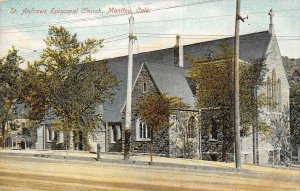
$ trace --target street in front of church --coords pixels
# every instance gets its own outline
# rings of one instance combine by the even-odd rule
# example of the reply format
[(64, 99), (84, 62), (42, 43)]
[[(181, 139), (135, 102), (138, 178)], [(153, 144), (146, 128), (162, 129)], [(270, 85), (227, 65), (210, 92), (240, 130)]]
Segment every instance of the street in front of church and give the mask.
[[(31, 153), (33, 157), (38, 155), (36, 153), (21, 151), (9, 152), (16, 156), (10, 155), (5, 150), (1, 150), (0, 155), (0, 190), (100, 190), (297, 190), (299, 184), (300, 170), (292, 169), (262, 167), (251, 165), (243, 165), (243, 169), (240, 172), (234, 171), (234, 164), (208, 161), (191, 160), (179, 161), (185, 159), (174, 159), (159, 157), (154, 157), (154, 165), (146, 165), (126, 164), (110, 163), (93, 160), (89, 161), (60, 159), (32, 157), (23, 155)], [(69, 152), (69, 157), (95, 157), (95, 154), (91, 154), (86, 152)], [(195, 169), (187, 168), (188, 165), (212, 167), (208, 169), (202, 168)], [(159, 163), (166, 161), (174, 165), (156, 166), (155, 160)], [(132, 160), (140, 161), (149, 156), (134, 156)], [(177, 167), (173, 164), (186, 164), (186, 168)], [(62, 155), (65, 153), (62, 152), (55, 155)], [(50, 157), (50, 153), (44, 155)], [(113, 157), (117, 159), (118, 155)]]

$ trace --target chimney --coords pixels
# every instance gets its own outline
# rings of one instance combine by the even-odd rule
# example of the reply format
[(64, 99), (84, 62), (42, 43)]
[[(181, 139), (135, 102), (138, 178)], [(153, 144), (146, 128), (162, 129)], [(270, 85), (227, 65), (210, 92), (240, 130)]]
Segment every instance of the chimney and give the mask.
[(183, 46), (181, 41), (181, 37), (180, 35), (176, 35), (176, 41), (174, 56), (175, 57), (174, 60), (175, 60), (174, 64), (177, 65), (182, 68), (184, 67), (183, 56)]
[(271, 8), (269, 13), (268, 13), (270, 17), (269, 31), (269, 35), (270, 33), (271, 35), (275, 34), (273, 20), (274, 14)]

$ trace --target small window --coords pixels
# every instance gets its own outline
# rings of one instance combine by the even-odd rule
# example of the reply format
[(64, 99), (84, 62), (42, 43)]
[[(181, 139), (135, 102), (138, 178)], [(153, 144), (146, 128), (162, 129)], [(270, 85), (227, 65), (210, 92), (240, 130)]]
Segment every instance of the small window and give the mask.
[(144, 93), (147, 92), (147, 85), (145, 81), (143, 84), (143, 91)]
[(217, 140), (218, 136), (217, 133), (218, 135), (218, 128), (216, 120), (212, 118), (211, 131), (211, 137), (213, 140)]

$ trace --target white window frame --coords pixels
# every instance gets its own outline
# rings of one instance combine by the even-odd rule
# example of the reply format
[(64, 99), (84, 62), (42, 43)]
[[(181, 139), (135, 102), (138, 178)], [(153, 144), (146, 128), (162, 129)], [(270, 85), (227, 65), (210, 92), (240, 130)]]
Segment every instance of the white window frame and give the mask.
[[(151, 132), (148, 133), (149, 130), (150, 132), (150, 130), (147, 125), (147, 124), (143, 122), (139, 119), (137, 119), (136, 122), (136, 141), (151, 141)], [(145, 137), (141, 137), (140, 134), (141, 134), (140, 125), (142, 125), (142, 130), (143, 130), (147, 131), (145, 132), (146, 133), (142, 132), (142, 136), (145, 135), (147, 136)], [(149, 134), (149, 138), (148, 136)]]

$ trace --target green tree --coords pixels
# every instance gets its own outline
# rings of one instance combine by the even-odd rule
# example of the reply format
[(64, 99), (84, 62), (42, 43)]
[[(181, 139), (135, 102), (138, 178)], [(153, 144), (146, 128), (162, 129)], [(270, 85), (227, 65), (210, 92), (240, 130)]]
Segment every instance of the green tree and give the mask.
[(266, 82), (264, 80), (267, 70), (268, 72), (264, 59), (258, 59), (248, 63), (240, 63), (240, 105), (241, 111), (240, 111), (242, 127), (241, 132), (241, 136), (247, 136), (250, 132), (251, 126), (254, 133), (257, 130), (266, 131), (267, 126), (265, 122), (258, 119), (259, 112), (258, 108), (260, 108), (268, 104), (266, 101), (267, 100), (265, 94), (257, 94), (260, 87), (264, 86)]
[(288, 77), (290, 88), (290, 121), (291, 139), (291, 143), (294, 148), (297, 144), (300, 144), (300, 83), (296, 76), (291, 76), (291, 75), (300, 65), (300, 59), (295, 59), (284, 56), (282, 58), (286, 71), (286, 73)]
[[(234, 69), (233, 48), (225, 44), (220, 44), (220, 50), (212, 61), (205, 58), (190, 58), (191, 66), (189, 71), (189, 75), (196, 85), (196, 90), (197, 106), (199, 109), (204, 108), (220, 108), (222, 120), (223, 148), (222, 158), (223, 162), (227, 160), (228, 145), (232, 144), (233, 136), (234, 97), (234, 79), (233, 75)], [(252, 63), (240, 62), (240, 106), (241, 110), (240, 114), (241, 118), (241, 132), (242, 136), (246, 135), (249, 131), (249, 127), (257, 125), (262, 126), (261, 122), (257, 120), (258, 115), (257, 111), (258, 105), (262, 105), (264, 103), (261, 99), (265, 98), (261, 95), (257, 95), (257, 89), (263, 85), (263, 81), (266, 71), (264, 60), (254, 60)]]
[(295, 81), (291, 81), (293, 82), (290, 82), (290, 119), (291, 137), (292, 145), (295, 145), (300, 144), (300, 82)]
[(150, 155), (150, 161), (149, 165), (153, 163), (153, 134), (164, 128), (170, 127), (169, 126), (169, 117), (174, 111), (174, 109), (179, 109), (188, 108), (189, 106), (183, 102), (182, 102), (180, 98), (176, 97), (169, 97), (165, 95), (167, 94), (148, 94), (148, 95), (140, 99), (138, 103), (138, 109), (139, 115), (142, 121), (145, 122), (150, 129), (150, 137), (151, 139), (149, 147)]
[[(271, 116), (270, 125), (270, 130), (269, 128), (270, 134), (270, 140), (271, 144), (273, 147), (273, 157), (272, 164), (289, 166), (291, 161), (291, 143), (289, 115), (289, 110), (285, 108), (285, 109), (282, 114), (283, 115), (275, 115)], [(274, 156), (276, 152), (279, 152), (279, 157), (277, 160)]]
[(191, 67), (189, 71), (190, 78), (195, 82), (196, 88), (196, 92), (197, 106), (199, 109), (204, 108), (220, 108), (219, 111), (221, 118), (223, 139), (222, 150), (222, 160), (227, 162), (227, 153), (229, 149), (229, 145), (232, 145), (233, 135), (233, 130), (232, 126), (233, 122), (233, 100), (234, 96), (233, 71), (234, 62), (233, 57), (233, 49), (225, 44), (220, 44), (220, 50), (212, 61), (205, 58), (196, 58), (190, 59), (191, 63)]
[(14, 47), (10, 50), (9, 50), (7, 55), (0, 59), (0, 120), (2, 135), (2, 145), (4, 148), (6, 136), (5, 125), (8, 120), (12, 120), (13, 116), (14, 116), (13, 107), (19, 100), (19, 96), (20, 72), (19, 65), (24, 62), (23, 58), (21, 58), (18, 54), (18, 49), (17, 51)]
[[(46, 47), (41, 55), (41, 59), (32, 64), (24, 73), (23, 95), (24, 101), (29, 108), (29, 115), (31, 119), (40, 120), (49, 112), (53, 113), (56, 118), (52, 126), (65, 132), (74, 131), (77, 135), (79, 131), (88, 129), (89, 133), (93, 132), (93, 127), (99, 127), (100, 115), (95, 111), (95, 107), (106, 102), (112, 101), (117, 83), (116, 77), (109, 71), (105, 61), (94, 63), (95, 59), (90, 54), (98, 52), (103, 45), (103, 40), (89, 39), (83, 41), (79, 41), (76, 33), (72, 34), (63, 27), (50, 26), (48, 33), (48, 37), (45, 39)], [(74, 140), (78, 140), (75, 136)]]

